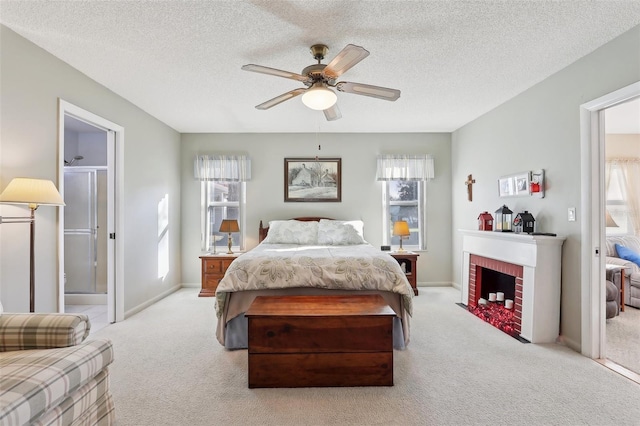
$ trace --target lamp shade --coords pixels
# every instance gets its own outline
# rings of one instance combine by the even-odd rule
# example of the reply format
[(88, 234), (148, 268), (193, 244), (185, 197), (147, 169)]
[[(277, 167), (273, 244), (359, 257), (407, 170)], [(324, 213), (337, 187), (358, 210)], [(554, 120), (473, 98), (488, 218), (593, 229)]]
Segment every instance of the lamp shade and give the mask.
[(393, 235), (402, 237), (410, 235), (410, 231), (408, 223), (405, 221), (396, 221), (393, 226)]
[(230, 233), (235, 232), (239, 232), (239, 227), (238, 223), (236, 219), (226, 219), (224, 220), (223, 220), (220, 226), (219, 232), (225, 232)]
[(337, 100), (337, 96), (335, 93), (320, 82), (317, 82), (310, 88), (306, 90), (302, 97), (302, 102), (308, 107), (315, 110), (325, 110), (333, 106)]
[(619, 227), (610, 214), (608, 210), (606, 210), (606, 227)]
[(0, 195), (0, 202), (14, 204), (45, 205), (65, 205), (64, 201), (57, 189), (52, 181), (44, 179), (22, 178), (14, 178)]

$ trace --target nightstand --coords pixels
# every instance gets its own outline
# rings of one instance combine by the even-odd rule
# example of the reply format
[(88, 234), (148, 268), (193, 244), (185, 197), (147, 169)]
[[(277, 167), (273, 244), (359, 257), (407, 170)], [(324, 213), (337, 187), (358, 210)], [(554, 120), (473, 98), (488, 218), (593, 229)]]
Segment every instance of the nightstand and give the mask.
[(417, 281), (417, 258), (419, 254), (412, 252), (388, 252), (402, 267), (403, 262), (405, 266), (403, 269), (412, 288), (414, 292), (414, 295), (418, 296)]
[(236, 259), (241, 253), (236, 253), (232, 254), (221, 254), (200, 256), (202, 263), (202, 267), (201, 284), (202, 288), (199, 294), (199, 297), (211, 297), (215, 296), (215, 292), (219, 282), (223, 278), (225, 273), (232, 261)]

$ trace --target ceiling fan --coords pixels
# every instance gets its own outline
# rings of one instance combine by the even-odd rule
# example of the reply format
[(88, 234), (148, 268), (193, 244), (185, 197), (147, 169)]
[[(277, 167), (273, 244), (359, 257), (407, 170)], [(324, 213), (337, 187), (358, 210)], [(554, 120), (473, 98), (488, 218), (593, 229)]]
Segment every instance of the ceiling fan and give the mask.
[(327, 120), (332, 121), (341, 118), (341, 114), (336, 103), (337, 95), (329, 87), (334, 88), (341, 92), (367, 96), (390, 101), (396, 101), (400, 96), (400, 90), (352, 82), (336, 82), (341, 75), (368, 56), (369, 52), (362, 47), (349, 44), (337, 54), (335, 58), (325, 65), (321, 63), (328, 51), (328, 47), (323, 44), (316, 44), (311, 46), (310, 51), (318, 63), (305, 67), (300, 74), (253, 64), (241, 66), (243, 70), (266, 74), (300, 81), (307, 87), (295, 89), (280, 95), (256, 106), (257, 109), (265, 110), (297, 96), (302, 94), (302, 100), (305, 105), (314, 110), (323, 110)]

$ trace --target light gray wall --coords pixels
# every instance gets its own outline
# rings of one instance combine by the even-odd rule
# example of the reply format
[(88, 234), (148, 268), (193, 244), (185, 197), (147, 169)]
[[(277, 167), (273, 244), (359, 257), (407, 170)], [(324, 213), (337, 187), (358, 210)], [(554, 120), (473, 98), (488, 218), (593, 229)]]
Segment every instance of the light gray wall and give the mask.
[[(124, 273), (124, 288), (125, 311), (134, 310), (180, 284), (180, 134), (94, 81), (5, 27), (0, 25), (1, 98), (0, 125), (0, 188), (4, 189), (12, 178), (22, 176), (49, 179), (58, 183), (58, 97), (125, 127), (124, 162), (124, 236), (125, 258)], [(0, 224), (0, 298), (7, 311), (28, 312), (28, 257), (29, 238), (28, 225)], [(43, 206), (36, 211), (36, 311), (49, 312), (57, 310), (57, 208)], [(170, 194), (170, 272), (164, 280), (157, 277), (157, 218), (158, 204), (165, 194)], [(0, 211), (3, 215), (23, 215), (29, 212), (24, 208), (2, 204)]]
[[(258, 242), (258, 228), (260, 219), (266, 224), (271, 220), (305, 216), (324, 216), (339, 219), (362, 219), (365, 224), (365, 239), (376, 247), (382, 243), (382, 183), (375, 180), (377, 155), (384, 153), (428, 153), (435, 157), (435, 179), (427, 183), (427, 252), (420, 252), (418, 278), (421, 283), (451, 283), (451, 207), (450, 134), (404, 134), (182, 134), (182, 245), (183, 283), (200, 286), (200, 183), (193, 178), (193, 160), (197, 154), (225, 153), (248, 154), (252, 161), (252, 180), (247, 183), (247, 248), (253, 248)], [(340, 157), (342, 161), (342, 203), (284, 203), (284, 157), (316, 157)]]
[[(461, 283), (461, 237), (457, 229), (476, 229), (476, 218), (484, 209), (492, 213), (505, 202), (515, 212), (529, 210), (537, 220), (540, 231), (556, 233), (567, 237), (563, 247), (561, 318), (561, 335), (570, 346), (579, 349), (581, 338), (581, 228), (579, 208), (581, 204), (580, 131), (579, 106), (584, 103), (640, 80), (640, 27), (636, 27), (628, 32), (457, 131), (452, 135), (452, 179), (455, 184), (453, 198), (453, 273), (455, 283)], [(541, 168), (546, 170), (547, 190), (545, 199), (531, 198), (500, 199), (497, 194), (497, 178), (502, 175)], [(478, 182), (474, 185), (474, 202), (468, 202), (462, 184), (470, 172)], [(576, 207), (578, 220), (574, 222), (567, 222), (568, 207)]]

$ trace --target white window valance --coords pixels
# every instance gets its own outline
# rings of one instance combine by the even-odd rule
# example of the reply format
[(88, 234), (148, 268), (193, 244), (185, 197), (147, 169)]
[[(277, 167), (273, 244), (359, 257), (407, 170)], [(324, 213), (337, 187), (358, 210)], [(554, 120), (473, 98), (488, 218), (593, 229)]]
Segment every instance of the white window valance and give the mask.
[(377, 159), (377, 181), (407, 180), (412, 181), (427, 181), (434, 178), (434, 158), (425, 154), (419, 155), (380, 155)]
[(251, 178), (251, 161), (249, 157), (244, 155), (199, 155), (195, 158), (194, 165), (194, 175), (197, 180), (204, 181), (225, 181), (230, 182), (249, 181)]

